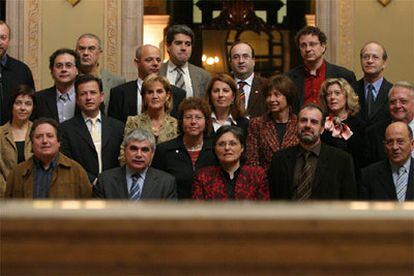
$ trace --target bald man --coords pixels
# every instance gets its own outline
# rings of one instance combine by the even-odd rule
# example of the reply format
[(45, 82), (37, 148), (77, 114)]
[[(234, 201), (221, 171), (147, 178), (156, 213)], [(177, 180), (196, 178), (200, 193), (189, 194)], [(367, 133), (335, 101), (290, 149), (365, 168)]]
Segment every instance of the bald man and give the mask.
[(414, 200), (414, 163), (411, 155), (414, 149), (413, 132), (407, 123), (403, 122), (393, 122), (387, 128), (385, 134), (384, 146), (387, 157), (387, 159), (373, 164), (363, 169), (361, 178), (362, 196), (364, 199), (375, 200), (392, 200), (401, 202), (409, 200)]
[[(143, 45), (137, 47), (135, 56), (134, 63), (138, 71), (138, 80), (131, 81), (111, 89), (108, 111), (108, 116), (115, 118), (125, 123), (128, 116), (133, 116), (141, 113), (142, 102), (142, 98), (140, 93), (143, 81), (150, 74), (159, 74), (161, 62), (161, 54), (160, 49), (152, 45)], [(186, 92), (184, 90), (172, 85), (171, 89), (173, 96), (173, 108), (171, 112), (172, 116), (176, 117), (179, 104), (186, 96)]]

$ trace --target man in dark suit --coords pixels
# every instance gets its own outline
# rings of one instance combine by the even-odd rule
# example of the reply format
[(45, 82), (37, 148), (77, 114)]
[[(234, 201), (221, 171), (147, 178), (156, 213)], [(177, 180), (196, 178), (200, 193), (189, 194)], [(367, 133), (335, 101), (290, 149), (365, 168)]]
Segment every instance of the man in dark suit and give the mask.
[[(137, 46), (134, 63), (138, 70), (138, 79), (126, 83), (111, 89), (108, 111), (108, 115), (125, 123), (128, 116), (133, 116), (141, 113), (142, 101), (141, 93), (140, 93), (143, 81), (150, 74), (159, 74), (161, 59), (161, 55), (160, 51), (157, 47), (150, 45)], [(171, 84), (171, 91), (173, 98), (173, 108), (171, 112), (172, 116), (177, 117), (178, 107), (181, 102), (186, 96), (186, 91)]]
[(123, 139), (124, 125), (122, 122), (106, 116), (99, 109), (101, 104), (104, 100), (104, 93), (102, 90), (102, 84), (101, 80), (91, 75), (82, 75), (75, 81), (76, 99), (77, 104), (82, 113), (77, 115), (71, 119), (62, 123), (61, 126), (62, 134), (61, 151), (66, 155), (80, 163), (87, 172), (90, 182), (96, 181), (98, 174), (104, 170), (110, 169), (119, 166), (118, 158), (121, 144)]
[(349, 154), (339, 149), (321, 143), (320, 136), (324, 129), (324, 121), (323, 113), (319, 106), (313, 104), (309, 104), (302, 107), (298, 116), (298, 129), (299, 145), (276, 152), (273, 156), (269, 170), (269, 174), (270, 194), (272, 199), (290, 199), (294, 200), (321, 199), (353, 199), (357, 197), (357, 190), (353, 163), (352, 158)]
[(255, 59), (255, 55), (253, 47), (246, 42), (236, 41), (232, 46), (230, 50), (230, 64), (234, 78), (238, 86), (242, 101), (244, 103), (244, 107), (250, 117), (256, 117), (260, 116), (266, 112), (266, 100), (263, 92), (266, 81), (266, 79), (259, 77), (254, 73)]
[(295, 39), (298, 48), (302, 57), (303, 65), (298, 66), (289, 71), (286, 75), (296, 84), (299, 94), (298, 101), (294, 109), (295, 109), (295, 114), (303, 104), (311, 103), (319, 103), (319, 91), (322, 84), (327, 78), (343, 78), (351, 84), (356, 80), (355, 74), (351, 71), (339, 66), (329, 63), (324, 60), (324, 56), (326, 49), (327, 37), (319, 28), (311, 26), (306, 26), (297, 33)]
[(363, 169), (361, 178), (362, 196), (364, 199), (375, 200), (396, 200), (401, 201), (414, 200), (414, 160), (412, 154), (414, 147), (413, 133), (411, 128), (404, 122), (393, 122), (386, 129), (384, 145), (387, 156), (387, 159), (373, 164)]
[(380, 44), (376, 42), (367, 42), (362, 48), (360, 52), (360, 59), (361, 65), (364, 75), (360, 80), (351, 84), (359, 98), (361, 108), (358, 115), (368, 126), (383, 120), (390, 119), (390, 114), (388, 111), (388, 93), (392, 86), (393, 85), (384, 78), (383, 73), (387, 63), (387, 53), (384, 47)]
[(366, 130), (365, 139), (366, 165), (372, 164), (381, 160), (386, 159), (386, 153), (384, 150), (383, 143), (385, 135), (385, 131), (388, 125), (393, 122), (403, 122), (409, 125), (409, 127), (414, 131), (414, 85), (405, 81), (400, 81), (395, 83), (391, 89), (388, 97), (389, 99), (389, 111), (391, 118), (380, 121), (370, 126)]
[(51, 72), (51, 75), (54, 80), (54, 86), (51, 87), (38, 92), (35, 96), (35, 111), (32, 116), (34, 119), (42, 117), (46, 117), (54, 119), (58, 122), (61, 123), (71, 118), (75, 115), (75, 111), (79, 112), (76, 108), (76, 99), (74, 83), (79, 71), (80, 61), (79, 55), (74, 50), (63, 48), (55, 51), (49, 58), (49, 68)]
[(192, 50), (192, 46), (194, 42), (194, 33), (187, 25), (173, 25), (168, 30), (166, 36), (166, 45), (170, 58), (168, 62), (162, 64), (160, 70), (160, 75), (167, 77), (171, 84), (173, 84), (180, 88), (184, 89), (186, 92), (186, 97), (196, 96), (197, 97), (204, 97), (205, 92), (211, 79), (211, 76), (209, 72), (188, 62), (191, 56)]
[(95, 198), (140, 200), (145, 199), (176, 199), (177, 197), (175, 177), (165, 172), (150, 167), (151, 162), (154, 155), (155, 147), (155, 137), (149, 132), (142, 129), (137, 129), (127, 134), (122, 143), (125, 149), (125, 160), (126, 164), (124, 166), (105, 171), (99, 175), (97, 184), (93, 187), (93, 194)]
[(27, 65), (20, 61), (11, 57), (7, 53), (10, 41), (10, 28), (5, 22), (0, 20), (0, 126), (4, 124), (10, 120), (10, 116), (11, 112), (10, 107), (10, 98), (12, 91), (15, 87), (20, 84), (24, 84), (28, 85), (34, 89), (34, 83), (31, 71)]

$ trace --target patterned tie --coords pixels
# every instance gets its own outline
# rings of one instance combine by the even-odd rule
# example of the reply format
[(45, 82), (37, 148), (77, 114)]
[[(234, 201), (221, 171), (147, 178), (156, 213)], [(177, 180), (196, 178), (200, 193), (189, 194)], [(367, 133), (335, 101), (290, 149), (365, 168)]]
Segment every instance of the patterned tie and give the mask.
[(185, 86), (184, 75), (183, 75), (184, 73), (182, 69), (182, 68), (177, 66), (175, 69), (177, 73), (176, 77), (175, 86), (180, 87), (178, 88), (184, 89)]
[(406, 171), (404, 166), (401, 166), (398, 171), (398, 177), (395, 185), (397, 197), (399, 202), (403, 202), (405, 199), (405, 197), (407, 189), (407, 185), (408, 175)]
[(138, 182), (140, 175), (139, 173), (136, 173), (132, 175), (132, 183), (129, 195), (129, 199), (132, 200), (139, 200), (141, 197), (141, 191), (140, 186)]
[(98, 118), (92, 118), (90, 119), (91, 127), (91, 136), (97, 153), (98, 159), (99, 172), (102, 172), (102, 167), (101, 148), (101, 136), (98, 128), (97, 123)]
[(238, 83), (238, 87), (240, 98), (241, 103), (244, 108), (245, 106), (245, 97), (244, 86), (248, 83), (244, 81), (239, 81)]
[(304, 164), (299, 180), (300, 183), (296, 191), (296, 194), (294, 195), (294, 199), (301, 201), (309, 199), (312, 189), (312, 168), (310, 160), (309, 161), (310, 152), (306, 151), (303, 156), (304, 158)]
[(371, 84), (369, 84), (367, 88), (368, 89), (367, 94), (367, 114), (369, 119), (372, 115), (372, 113), (374, 105), (375, 100), (374, 97), (374, 93), (375, 89), (373, 85)]

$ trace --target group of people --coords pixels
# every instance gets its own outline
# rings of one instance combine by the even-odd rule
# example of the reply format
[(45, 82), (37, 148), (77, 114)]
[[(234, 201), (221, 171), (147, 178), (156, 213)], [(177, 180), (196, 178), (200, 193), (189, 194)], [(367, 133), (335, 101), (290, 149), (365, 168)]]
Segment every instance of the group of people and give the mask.
[(405, 201), (414, 199), (414, 138), (414, 85), (404, 80), (391, 85), (383, 76), (388, 57), (385, 48), (377, 42), (368, 42), (361, 48), (360, 57), (364, 75), (358, 82), (353, 72), (324, 60), (327, 37), (319, 28), (308, 26), (298, 32), (295, 39), (304, 64), (290, 70), (286, 75), (278, 74), (266, 80), (254, 73), (255, 55), (253, 47), (248, 42), (236, 41), (229, 50), (230, 73), (222, 73), (212, 76), (205, 70), (189, 63), (194, 39), (193, 31), (185, 25), (172, 25), (166, 33), (166, 45), (170, 59), (162, 64), (160, 49), (152, 45), (137, 46), (134, 62), (137, 68), (137, 79), (128, 82), (99, 67), (99, 56), (102, 51), (99, 37), (93, 34), (82, 34), (73, 49), (58, 49), (50, 57), (49, 66), (54, 83), (53, 87), (35, 93), (32, 76), (27, 66), (6, 54), (11, 32), (6, 23), (0, 21), (1, 108), (0, 147), (0, 195), (9, 198), (45, 198), (158, 199), (207, 199), (270, 200), (349, 199)]

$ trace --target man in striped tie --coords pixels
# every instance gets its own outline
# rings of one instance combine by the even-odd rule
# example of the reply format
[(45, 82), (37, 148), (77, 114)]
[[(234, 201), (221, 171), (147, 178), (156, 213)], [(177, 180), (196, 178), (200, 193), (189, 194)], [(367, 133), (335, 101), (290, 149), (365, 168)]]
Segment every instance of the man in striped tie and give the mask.
[(387, 127), (385, 134), (384, 146), (388, 159), (373, 164), (367, 167), (362, 170), (362, 176), (361, 180), (363, 189), (362, 192), (364, 198), (372, 200), (397, 200), (401, 202), (409, 200), (414, 200), (414, 163), (411, 154), (414, 148), (413, 132), (406, 122), (394, 122)]

